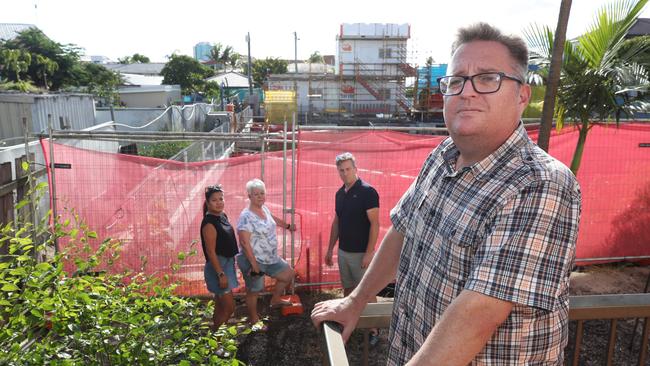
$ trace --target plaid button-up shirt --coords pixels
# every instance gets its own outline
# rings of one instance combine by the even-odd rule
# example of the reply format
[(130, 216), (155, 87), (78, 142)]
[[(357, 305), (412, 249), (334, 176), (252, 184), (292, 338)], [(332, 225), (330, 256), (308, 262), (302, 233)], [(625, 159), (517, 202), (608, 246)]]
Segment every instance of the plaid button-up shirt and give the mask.
[(403, 365), (417, 352), (449, 304), (465, 289), (514, 303), (511, 314), (498, 328), (486, 345), (474, 358), (471, 365), (562, 365), (563, 351), (568, 339), (568, 297), (569, 275), (574, 263), (581, 202), (579, 186), (569, 169), (537, 147), (521, 124), (504, 144), (488, 157), (470, 167), (456, 171), (454, 167), (459, 151), (450, 139), (445, 140), (428, 157), (419, 175), (391, 213), (392, 226), (405, 236), (397, 274), (395, 302), (389, 337), (388, 365)]

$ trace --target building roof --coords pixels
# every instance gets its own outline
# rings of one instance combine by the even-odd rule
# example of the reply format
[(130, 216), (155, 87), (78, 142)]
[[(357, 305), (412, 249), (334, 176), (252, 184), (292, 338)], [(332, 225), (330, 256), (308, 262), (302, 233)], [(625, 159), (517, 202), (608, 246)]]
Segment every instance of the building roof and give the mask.
[(150, 75), (160, 75), (161, 70), (165, 67), (165, 63), (138, 63), (128, 64), (112, 63), (108, 63), (103, 65), (107, 68), (114, 71), (127, 74)]
[(161, 85), (165, 77), (161, 76), (132, 74), (126, 73), (120, 73), (124, 80), (126, 85), (140, 86), (149, 85)]
[(180, 92), (180, 85), (146, 85), (142, 86), (131, 86), (121, 87), (118, 89), (118, 93), (123, 94), (143, 93), (164, 92), (173, 92), (175, 91)]
[(223, 81), (224, 86), (228, 88), (249, 88), (248, 78), (247, 76), (237, 72), (231, 71), (229, 72), (221, 73), (207, 79), (205, 80), (211, 82), (215, 82), (220, 85)]
[(339, 39), (384, 39), (388, 38), (397, 39), (406, 39), (410, 38), (410, 24), (376, 23), (343, 23), (340, 27)]
[(627, 37), (634, 37), (639, 36), (650, 35), (650, 18), (638, 18), (636, 22), (629, 30), (627, 34)]
[(34, 24), (11, 23), (0, 23), (0, 39), (6, 40), (10, 40), (16, 37), (19, 32), (26, 30), (30, 28), (37, 28)]

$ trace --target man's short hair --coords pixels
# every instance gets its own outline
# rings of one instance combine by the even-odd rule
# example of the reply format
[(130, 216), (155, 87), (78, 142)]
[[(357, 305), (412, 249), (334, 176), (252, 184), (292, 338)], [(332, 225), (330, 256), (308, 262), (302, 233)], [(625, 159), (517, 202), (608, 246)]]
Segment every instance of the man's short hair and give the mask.
[(251, 180), (246, 183), (246, 190), (248, 194), (252, 194), (253, 190), (256, 189), (260, 190), (264, 193), (266, 191), (264, 182), (259, 179), (256, 178)]
[(521, 37), (514, 35), (508, 35), (504, 34), (497, 28), (483, 22), (479, 22), (459, 29), (457, 34), (456, 39), (452, 45), (452, 56), (461, 45), (475, 41), (494, 41), (502, 44), (507, 48), (511, 57), (517, 62), (513, 66), (521, 80), (525, 81), (528, 68), (528, 49), (526, 44)]
[(345, 161), (351, 161), (353, 167), (357, 168), (356, 167), (355, 157), (349, 152), (345, 152), (336, 156), (335, 160), (336, 164), (337, 167)]

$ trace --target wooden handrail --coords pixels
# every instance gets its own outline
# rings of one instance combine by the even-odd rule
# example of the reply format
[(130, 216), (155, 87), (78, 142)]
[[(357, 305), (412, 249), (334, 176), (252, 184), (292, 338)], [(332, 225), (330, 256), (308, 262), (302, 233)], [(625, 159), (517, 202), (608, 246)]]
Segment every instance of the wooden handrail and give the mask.
[[(582, 322), (586, 320), (632, 318), (645, 318), (645, 323), (641, 342), (642, 346), (639, 358), (640, 365), (645, 362), (649, 330), (648, 321), (650, 317), (650, 294), (622, 294), (600, 295), (569, 296), (569, 319), (578, 321), (578, 328), (576, 336), (576, 350), (578, 350), (582, 337)], [(360, 318), (357, 325), (358, 329), (381, 328), (389, 327), (392, 314), (393, 302), (372, 303), (367, 305)], [(347, 366), (348, 362), (341, 334), (340, 326), (332, 322), (324, 322), (328, 358), (329, 366)], [(610, 334), (610, 343), (608, 347), (608, 360), (611, 360), (614, 347), (611, 340), (614, 335)], [(364, 360), (367, 360), (367, 345), (364, 345)], [(578, 359), (578, 352), (573, 357), (575, 365)], [(616, 325), (615, 320), (610, 323)]]

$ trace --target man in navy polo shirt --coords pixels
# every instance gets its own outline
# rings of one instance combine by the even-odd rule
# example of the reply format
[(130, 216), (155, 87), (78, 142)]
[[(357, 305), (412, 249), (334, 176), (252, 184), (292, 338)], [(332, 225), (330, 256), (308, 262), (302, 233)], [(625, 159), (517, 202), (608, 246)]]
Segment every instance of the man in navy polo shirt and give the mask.
[[(325, 263), (329, 266), (333, 265), (332, 257), (334, 245), (339, 241), (338, 262), (340, 276), (345, 296), (351, 293), (361, 280), (373, 257), (379, 230), (379, 197), (376, 190), (357, 176), (357, 170), (354, 157), (351, 153), (347, 152), (336, 156), (336, 164), (339, 175), (344, 184), (336, 193), (335, 204), (336, 214), (332, 223), (328, 250), (325, 257)], [(370, 338), (371, 344), (375, 344), (378, 340), (377, 331), (373, 329)]]

